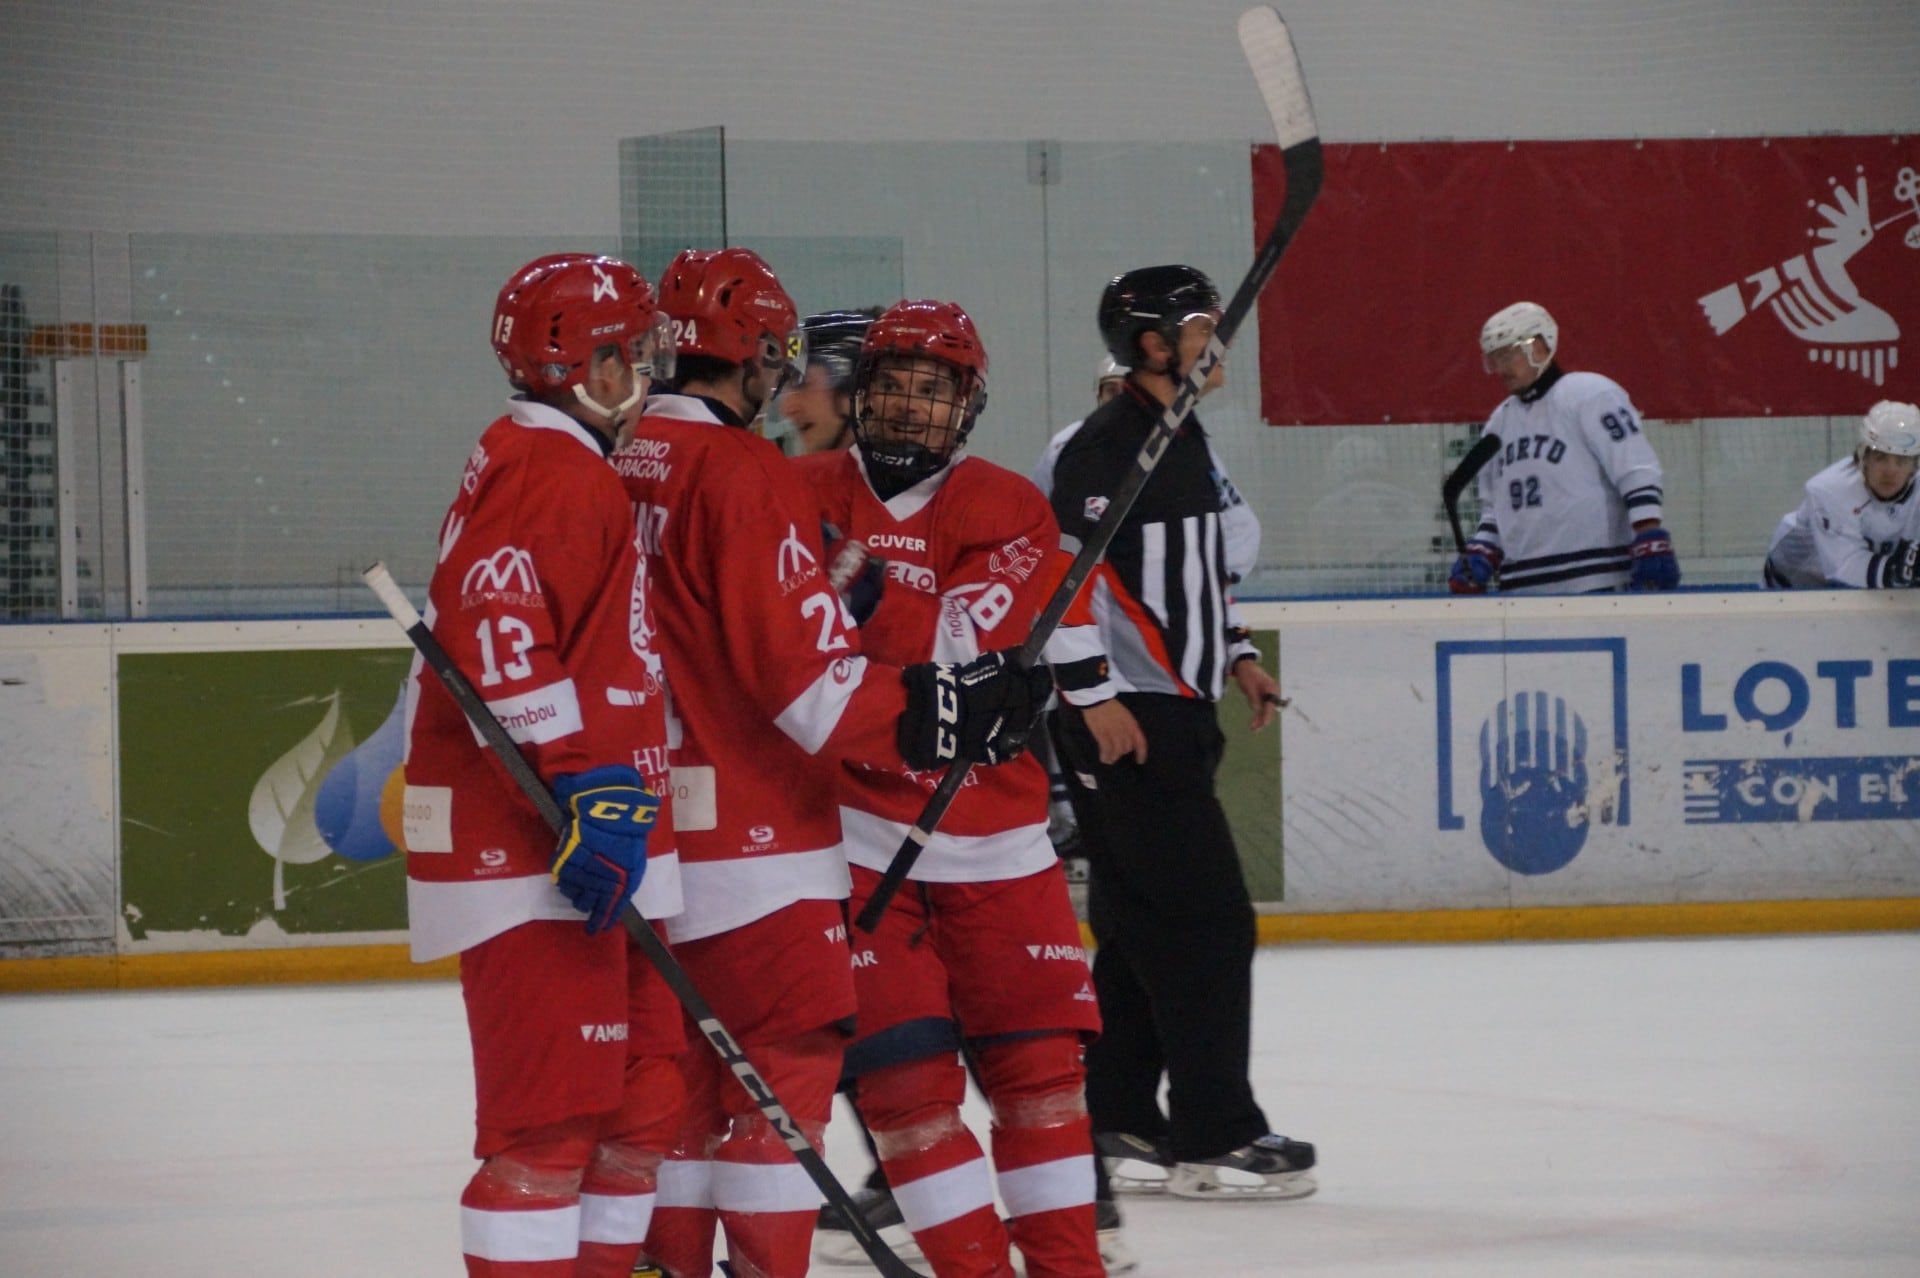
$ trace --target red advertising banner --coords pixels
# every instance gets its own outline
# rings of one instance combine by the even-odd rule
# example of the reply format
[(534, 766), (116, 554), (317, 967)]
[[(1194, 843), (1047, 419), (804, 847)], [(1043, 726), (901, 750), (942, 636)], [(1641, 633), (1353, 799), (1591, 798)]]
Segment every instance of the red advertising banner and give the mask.
[[(1878, 399), (1920, 400), (1920, 138), (1878, 136), (1561, 142), (1354, 144), (1329, 146), (1324, 192), (1259, 303), (1262, 416), (1273, 425), (1482, 421), (1504, 393), (1479, 365), (1478, 328), (1493, 311), (1522, 298), (1544, 305), (1560, 324), (1562, 366), (1605, 373), (1624, 385), (1644, 415), (1662, 419), (1859, 414)], [(1256, 234), (1273, 224), (1285, 188), (1278, 149), (1267, 145), (1252, 157)]]

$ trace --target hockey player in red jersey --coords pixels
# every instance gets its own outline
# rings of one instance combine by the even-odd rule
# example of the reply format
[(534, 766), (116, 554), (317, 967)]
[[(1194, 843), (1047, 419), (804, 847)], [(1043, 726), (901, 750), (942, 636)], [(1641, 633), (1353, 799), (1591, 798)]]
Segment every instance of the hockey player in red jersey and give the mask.
[[(1048, 836), (1048, 779), (1029, 754), (1001, 767), (973, 771), (874, 935), (855, 937), (858, 1034), (846, 1060), (858, 1108), (871, 1129), (897, 1205), (938, 1278), (1004, 1278), (1012, 1273), (1009, 1241), (1022, 1252), (1030, 1278), (1085, 1278), (1103, 1273), (1095, 1236), (1091, 1140), (1084, 1095), (1083, 1042), (1098, 1032), (1099, 1017), (1063, 874)], [(885, 561), (885, 591), (861, 634), (869, 657), (898, 663), (967, 660), (981, 652), (1017, 648), (1046, 600), (1060, 537), (1046, 498), (1025, 478), (964, 453), (964, 443), (986, 399), (987, 355), (964, 310), (946, 302), (908, 300), (889, 309), (867, 332), (855, 387), (855, 450), (800, 458), (794, 464), (816, 485), (820, 517)], [(841, 768), (840, 794), (858, 913), (940, 777), (926, 770), (854, 763)], [(958, 1111), (967, 1075), (962, 1050), (991, 1106), (993, 1173)], [(994, 1207), (995, 1177), (1011, 1221), (1003, 1225)]]
[(475, 1066), (478, 1170), (462, 1194), (462, 1236), (468, 1274), (490, 1278), (624, 1278), (632, 1270), (654, 1203), (657, 1169), (678, 1125), (681, 1084), (675, 1061), (686, 1040), (673, 996), (616, 921), (630, 898), (651, 918), (679, 912), (681, 894), (666, 801), (666, 727), (659, 664), (652, 651), (648, 588), (629, 505), (607, 455), (670, 349), (647, 281), (614, 258), (569, 254), (540, 258), (515, 273), (497, 298), (492, 345), (518, 393), (473, 449), (442, 531), (425, 620), (572, 818), (561, 844), (487, 751), (437, 678), (416, 660), (408, 685), (405, 809), (410, 937), (417, 962), (458, 953)]
[[(849, 883), (833, 786), (836, 761), (853, 758), (887, 770), (936, 767), (962, 749), (1009, 750), (992, 732), (996, 722), (1027, 724), (1046, 683), (989, 659), (958, 676), (951, 664), (902, 670), (869, 662), (852, 619), (824, 573), (819, 519), (810, 494), (778, 446), (745, 429), (782, 380), (795, 308), (766, 264), (747, 249), (681, 253), (662, 276), (661, 299), (679, 344), (680, 394), (653, 396), (630, 444), (614, 458), (634, 507), (659, 619), (659, 640), (672, 690), (676, 832), (683, 860), (685, 911), (669, 925), (676, 955), (811, 1141), (821, 1144), (855, 1001), (843, 906)], [(753, 1103), (707, 1051), (681, 1057), (689, 1095), (686, 1122), (663, 1173), (661, 1202), (646, 1254), (677, 1278), (710, 1273), (715, 1215), (724, 1230), (736, 1274), (791, 1278), (805, 1273), (819, 1195)]]

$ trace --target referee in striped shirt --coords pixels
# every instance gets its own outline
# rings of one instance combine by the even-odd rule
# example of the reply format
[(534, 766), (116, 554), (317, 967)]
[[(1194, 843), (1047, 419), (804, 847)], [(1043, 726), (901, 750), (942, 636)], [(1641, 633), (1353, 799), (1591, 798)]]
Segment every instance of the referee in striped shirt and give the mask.
[[(1266, 728), (1284, 703), (1231, 599), (1231, 587), (1257, 552), (1258, 523), (1227, 480), (1197, 416), (1186, 418), (1110, 543), (1105, 557), (1047, 649), (1064, 700), (1060, 728), (1067, 765), (1095, 786), (1079, 795), (1090, 860), (1090, 923), (1098, 949), (1093, 979), (1106, 1027), (1088, 1052), (1088, 1101), (1096, 1134), (1125, 1138), (1177, 1170), (1236, 1167), (1296, 1183), (1292, 1196), (1311, 1191), (1312, 1146), (1274, 1136), (1248, 1082), (1254, 913), (1215, 780), (1225, 745), (1215, 705), (1230, 685), (1252, 706), (1252, 730)], [(1219, 292), (1198, 269), (1170, 264), (1131, 271), (1107, 285), (1097, 316), (1111, 358), (1129, 369), (1126, 387), (1057, 445), (1049, 494), (1069, 553), (1092, 532), (1181, 383), (1205, 350), (1220, 316)], [(1168, 1114), (1156, 1099), (1163, 1074), (1170, 1084)], [(1216, 368), (1207, 391), (1224, 379)]]

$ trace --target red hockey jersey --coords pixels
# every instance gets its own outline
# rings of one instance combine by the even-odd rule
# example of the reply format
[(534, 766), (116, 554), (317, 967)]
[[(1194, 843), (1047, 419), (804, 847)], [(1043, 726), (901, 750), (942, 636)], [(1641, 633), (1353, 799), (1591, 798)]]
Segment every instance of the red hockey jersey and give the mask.
[(672, 940), (687, 941), (731, 930), (801, 899), (845, 899), (850, 887), (833, 787), (835, 761), (849, 756), (903, 768), (893, 731), (906, 699), (897, 669), (868, 664), (855, 626), (823, 573), (819, 522), (809, 492), (778, 447), (744, 429), (722, 425), (699, 399), (658, 395), (649, 400), (632, 442), (613, 456), (638, 520), (669, 684), (676, 833), (683, 861), (685, 911), (669, 925)]
[[(510, 413), (489, 427), (468, 459), (458, 495), (444, 521), (424, 619), (544, 780), (614, 763), (634, 765), (663, 799), (636, 901), (648, 917), (664, 917), (680, 910), (679, 865), (674, 853), (661, 664), (653, 651), (648, 581), (636, 550), (635, 521), (618, 478), (587, 429), (563, 413), (532, 401), (514, 400)], [(408, 854), (410, 940), (416, 962), (457, 953), (529, 919), (583, 919), (549, 879), (556, 838), (474, 731), (435, 674), (416, 658), (407, 689), (404, 823)]]
[[(1047, 501), (1028, 479), (981, 459), (965, 458), (883, 503), (869, 485), (858, 450), (810, 455), (794, 460), (816, 491), (819, 517), (887, 563), (880, 604), (861, 630), (865, 650), (872, 659), (902, 666), (928, 660), (966, 661), (983, 651), (1014, 648), (1024, 642), (1057, 577), (1058, 530)], [(1046, 835), (1048, 784), (1044, 769), (1029, 753), (1005, 765), (974, 768), (911, 873), (914, 879), (943, 882), (976, 882), (1021, 877), (1046, 869), (1057, 859)], [(884, 871), (941, 777), (895, 763), (889, 766), (849, 763), (840, 771), (842, 818), (850, 862)]]

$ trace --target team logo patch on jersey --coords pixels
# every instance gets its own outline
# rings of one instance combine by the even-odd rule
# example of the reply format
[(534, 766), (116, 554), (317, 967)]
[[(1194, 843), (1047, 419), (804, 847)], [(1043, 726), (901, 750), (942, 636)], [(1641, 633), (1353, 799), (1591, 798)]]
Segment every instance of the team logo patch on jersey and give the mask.
[(819, 574), (818, 560), (799, 536), (796, 526), (790, 523), (788, 533), (779, 545), (776, 560), (776, 577), (783, 594), (789, 593), (799, 585)]
[(503, 603), (526, 607), (540, 607), (544, 602), (531, 554), (517, 547), (503, 546), (490, 555), (478, 559), (470, 565), (462, 580), (461, 604), (464, 609), (490, 603)]
[(1011, 576), (1017, 581), (1026, 581), (1042, 560), (1042, 552), (1023, 536), (989, 555), (989, 569), (993, 574)]
[(1104, 516), (1110, 504), (1109, 498), (1105, 496), (1091, 496), (1086, 498), (1083, 508), (1083, 517), (1090, 521), (1097, 521)]

